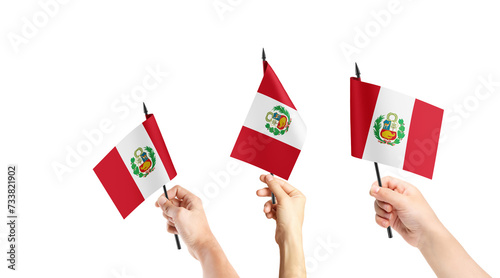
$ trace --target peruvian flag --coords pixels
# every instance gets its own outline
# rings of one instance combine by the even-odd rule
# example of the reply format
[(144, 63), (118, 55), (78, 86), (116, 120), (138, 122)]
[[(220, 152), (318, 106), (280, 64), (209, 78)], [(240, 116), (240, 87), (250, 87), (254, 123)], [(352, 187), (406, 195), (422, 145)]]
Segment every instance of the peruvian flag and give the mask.
[(356, 78), (351, 78), (350, 106), (351, 110), (351, 148), (352, 156), (396, 167), (432, 179), (440, 133), (443, 114), (443, 110), (437, 107), (412, 97), (375, 85), (363, 82)]
[(263, 169), (279, 176), (288, 180), (302, 147), (306, 136), (306, 127), (299, 115), (295, 107), (275, 73), (267, 61), (264, 61), (264, 75), (257, 93), (231, 154), (231, 157), (238, 159)]
[(119, 211), (124, 219), (149, 196), (158, 189), (176, 176), (176, 172), (166, 146), (153, 114), (149, 114), (144, 122), (132, 131), (95, 166), (94, 171)]

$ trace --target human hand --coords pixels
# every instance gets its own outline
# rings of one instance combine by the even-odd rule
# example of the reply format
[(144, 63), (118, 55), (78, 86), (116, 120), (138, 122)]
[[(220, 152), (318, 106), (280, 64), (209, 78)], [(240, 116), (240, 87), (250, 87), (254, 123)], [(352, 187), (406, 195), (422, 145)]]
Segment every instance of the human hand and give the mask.
[(276, 226), (275, 239), (280, 248), (280, 278), (287, 277), (306, 277), (305, 257), (304, 256), (302, 242), (302, 226), (304, 218), (305, 196), (299, 191), (283, 180), (275, 178), (271, 175), (261, 175), (260, 180), (268, 185), (268, 188), (259, 189), (256, 193), (261, 197), (269, 197), (274, 193), (277, 203), (273, 205), (271, 200), (267, 201), (264, 206), (264, 212), (267, 218), (276, 220)]
[(264, 212), (267, 218), (277, 220), (275, 240), (280, 245), (287, 237), (294, 236), (301, 236), (304, 217), (304, 211), (306, 198), (303, 194), (285, 181), (274, 177), (269, 174), (267, 175), (261, 175), (260, 180), (268, 185), (268, 188), (265, 188), (257, 190), (257, 195), (261, 197), (270, 197), (273, 192), (276, 198), (277, 204), (272, 204), (271, 200), (267, 201), (264, 206)]
[(390, 177), (384, 177), (382, 180), (382, 187), (379, 187), (377, 181), (373, 184), (369, 194), (376, 198), (375, 204), (376, 218), (376, 222), (381, 226), (386, 228), (390, 225), (411, 245), (418, 248), (438, 277), (490, 277), (467, 253), (460, 244), (439, 220), (434, 212), (418, 189), (412, 185), (404, 181)]
[(164, 216), (167, 220), (167, 232), (174, 234), (180, 234), (190, 253), (193, 257), (199, 260), (204, 251), (214, 246), (219, 246), (209, 227), (207, 219), (200, 199), (189, 191), (178, 185), (167, 191), (169, 201), (163, 193), (154, 205), (161, 208)]
[(407, 182), (391, 177), (384, 177), (382, 180), (382, 187), (379, 187), (378, 182), (373, 183), (370, 191), (370, 195), (376, 198), (374, 203), (376, 215), (376, 223), (385, 228), (391, 226), (411, 245), (420, 249), (425, 238), (437, 230), (445, 229), (423, 196), (417, 188)]

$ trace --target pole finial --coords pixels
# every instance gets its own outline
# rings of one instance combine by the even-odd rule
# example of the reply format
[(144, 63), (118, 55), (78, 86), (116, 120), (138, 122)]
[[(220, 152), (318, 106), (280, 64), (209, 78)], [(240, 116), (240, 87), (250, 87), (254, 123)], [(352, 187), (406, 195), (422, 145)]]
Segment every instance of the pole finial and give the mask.
[(264, 47), (262, 50), (262, 60), (265, 61), (266, 61), (266, 57)]
[(357, 63), (355, 63), (355, 73), (357, 78), (359, 79), (360, 77), (360, 71), (358, 67)]
[(148, 115), (148, 111), (144, 102), (143, 103), (143, 110), (146, 116)]

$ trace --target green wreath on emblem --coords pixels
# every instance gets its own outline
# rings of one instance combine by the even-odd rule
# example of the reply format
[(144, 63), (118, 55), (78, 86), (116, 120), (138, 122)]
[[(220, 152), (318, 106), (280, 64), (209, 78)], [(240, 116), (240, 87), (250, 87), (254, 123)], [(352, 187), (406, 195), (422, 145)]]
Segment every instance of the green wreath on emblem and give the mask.
[(285, 115), (288, 119), (288, 125), (285, 130), (280, 130), (274, 127), (271, 127), (269, 123), (266, 123), (265, 128), (268, 130), (276, 136), (279, 135), (283, 135), (287, 132), (292, 121), (292, 120), (288, 111), (282, 106), (278, 105), (273, 108), (272, 111), (276, 111), (281, 113)]
[(148, 154), (151, 159), (152, 164), (150, 170), (146, 173), (144, 173), (140, 172), (139, 168), (135, 162), (135, 158), (133, 156), (131, 159), (131, 167), (135, 175), (139, 176), (139, 178), (145, 177), (154, 170), (155, 164), (156, 164), (156, 160), (155, 153), (151, 147), (146, 146), (145, 149), (148, 153)]
[(383, 144), (387, 144), (393, 146), (400, 143), (401, 141), (405, 136), (405, 127), (404, 120), (399, 118), (398, 122), (400, 126), (397, 132), (398, 137), (392, 142), (387, 141), (381, 138), (380, 135), (380, 130), (382, 126), (382, 122), (385, 118), (383, 114), (376, 119), (376, 120), (374, 124), (373, 129), (375, 136), (378, 140), (379, 143)]

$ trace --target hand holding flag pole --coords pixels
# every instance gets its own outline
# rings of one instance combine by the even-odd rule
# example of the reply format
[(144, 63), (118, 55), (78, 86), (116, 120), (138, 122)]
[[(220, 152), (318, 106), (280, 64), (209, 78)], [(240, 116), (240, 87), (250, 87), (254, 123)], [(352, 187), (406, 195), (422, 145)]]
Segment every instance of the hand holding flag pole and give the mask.
[[(177, 234), (174, 234), (176, 242), (176, 244), (179, 251), (181, 248), (180, 242), (179, 238)], [(148, 115), (148, 111), (146, 107), (144, 101), (143, 103), (143, 107), (144, 113), (147, 118)], [(166, 187), (167, 186), (163, 185), (163, 190), (166, 198), (169, 199), (167, 192)]]
[[(374, 162), (374, 164), (376, 172), (377, 179), (379, 187), (382, 187), (380, 174), (379, 172), (378, 163), (376, 162)], [(358, 67), (357, 63), (355, 63), (355, 70), (356, 76), (360, 81), (360, 71)], [(394, 237), (392, 235), (392, 230), (390, 226), (387, 229), (388, 237), (390, 238)]]

